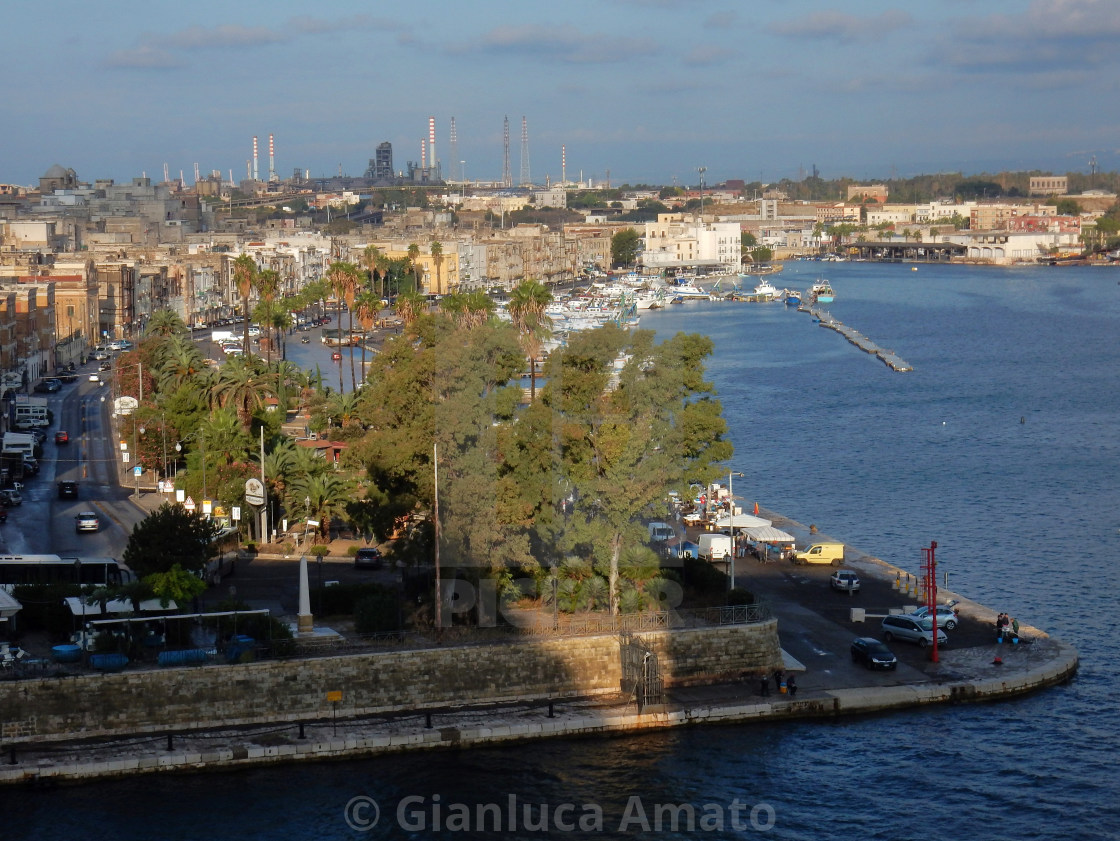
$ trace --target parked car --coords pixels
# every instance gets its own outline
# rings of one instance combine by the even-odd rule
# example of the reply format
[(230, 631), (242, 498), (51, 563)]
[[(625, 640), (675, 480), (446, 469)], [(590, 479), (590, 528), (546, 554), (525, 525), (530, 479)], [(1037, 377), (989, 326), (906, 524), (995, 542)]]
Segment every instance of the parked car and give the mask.
[(383, 558), (380, 550), (375, 547), (362, 547), (357, 550), (354, 559), (354, 567), (361, 569), (381, 569), (383, 562)]
[(41, 393), (51, 393), (58, 392), (61, 388), (61, 380), (54, 378), (46, 378), (36, 385), (35, 391)]
[(55, 432), (55, 437), (54, 439), (56, 444), (60, 445), (69, 443), (69, 438), (67, 430), (59, 430)]
[(881, 669), (894, 670), (897, 666), (897, 658), (885, 644), (876, 639), (868, 637), (862, 637), (854, 639), (851, 645), (851, 655), (853, 663), (863, 663), (867, 669)]
[(63, 480), (58, 482), (58, 497), (61, 499), (78, 497), (78, 485), (77, 481), (69, 480)]
[(7, 507), (17, 506), (22, 504), (22, 497), (19, 491), (14, 489), (4, 489), (0, 491), (0, 505)]
[(841, 569), (834, 572), (830, 578), (830, 584), (833, 589), (845, 592), (854, 593), (860, 591), (860, 580), (858, 576), (854, 571)]
[[(942, 604), (936, 606), (937, 622), (938, 627), (950, 631), (955, 629), (959, 623), (959, 616), (953, 604)], [(924, 606), (910, 614), (916, 618), (925, 619), (929, 616), (929, 608)]]
[[(903, 615), (889, 615), (882, 620), (882, 629), (885, 641), (889, 643), (896, 638), (904, 641), (916, 643), (924, 648), (933, 643), (932, 620)], [(939, 627), (937, 633), (938, 645), (946, 645), (949, 640), (943, 629)]]
[(75, 518), (76, 524), (76, 531), (81, 532), (89, 531), (96, 532), (100, 530), (100, 521), (96, 512), (90, 511), (83, 511), (78, 513)]

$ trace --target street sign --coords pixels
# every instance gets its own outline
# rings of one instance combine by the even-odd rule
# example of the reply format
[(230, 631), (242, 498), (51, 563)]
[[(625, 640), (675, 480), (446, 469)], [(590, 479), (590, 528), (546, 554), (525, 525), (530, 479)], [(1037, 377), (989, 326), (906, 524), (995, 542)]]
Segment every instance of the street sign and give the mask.
[(196, 509), (196, 505), (192, 497), (187, 497), (184, 506), (187, 510), (192, 512)]
[(231, 506), (231, 516), (232, 520), (236, 521), (240, 521), (241, 517), (241, 510), (240, 506)]
[(133, 475), (139, 477), (142, 473), (142, 468), (140, 465), (136, 465), (133, 469)]
[(265, 491), (263, 483), (259, 479), (251, 478), (245, 482), (245, 499), (248, 504), (256, 506), (260, 506), (264, 504), (265, 500)]

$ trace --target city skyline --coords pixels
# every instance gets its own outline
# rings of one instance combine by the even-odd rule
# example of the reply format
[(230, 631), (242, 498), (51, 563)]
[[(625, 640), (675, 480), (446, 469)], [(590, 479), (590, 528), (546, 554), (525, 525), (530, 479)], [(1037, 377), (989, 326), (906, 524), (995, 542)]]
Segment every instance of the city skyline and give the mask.
[[(527, 120), (533, 181), (560, 180), (563, 147), (568, 180), (695, 185), (704, 166), (704, 182), (796, 179), (816, 168), (823, 177), (873, 180), (944, 171), (1034, 170), (1060, 172), (1120, 169), (1115, 97), (1120, 5), (1101, 0), (991, 0), (982, 6), (949, 0), (903, 9), (900, 3), (854, 0), (840, 7), (815, 0), (737, 4), (716, 0), (578, 0), (559, 6), (534, 3), (428, 4), (407, 16), (347, 0), (321, 2), (310, 16), (295, 2), (193, 3), (186, 18), (182, 7), (122, 0), (110, 4), (115, 13), (69, 0), (6, 9), (11, 40), (0, 62), (8, 84), (9, 127), (0, 149), (0, 182), (31, 185), (54, 163), (73, 168), (83, 181), (169, 175), (193, 183), (195, 171), (245, 178), (256, 135), (261, 178), (269, 174), (268, 136), (276, 138), (275, 175), (286, 179), (297, 169), (315, 178), (363, 174), (380, 141), (392, 142), (395, 170), (419, 159), (432, 116), (444, 178), (464, 172), (469, 180), (500, 180), (503, 173), (503, 119), (509, 117), (511, 166), (515, 181), (521, 169), (521, 119)], [(459, 160), (451, 160), (449, 127), (455, 117)]]

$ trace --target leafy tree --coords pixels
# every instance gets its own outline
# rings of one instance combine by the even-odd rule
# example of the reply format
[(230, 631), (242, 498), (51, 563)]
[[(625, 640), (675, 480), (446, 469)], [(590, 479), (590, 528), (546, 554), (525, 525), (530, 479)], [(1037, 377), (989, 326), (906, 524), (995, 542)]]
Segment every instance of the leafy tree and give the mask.
[(159, 335), (164, 336), (187, 332), (187, 326), (179, 314), (170, 309), (162, 309), (154, 312), (147, 323), (145, 331), (148, 336)]
[(1074, 216), (1079, 216), (1081, 212), (1080, 204), (1075, 200), (1070, 198), (1062, 198), (1056, 204), (1056, 210), (1059, 215)]
[(149, 575), (169, 573), (175, 566), (190, 574), (201, 575), (214, 552), (211, 541), (216, 531), (215, 525), (199, 512), (189, 512), (182, 505), (165, 503), (134, 527), (121, 558), (137, 576), (145, 580)]
[(628, 228), (614, 234), (611, 239), (611, 254), (612, 264), (616, 266), (631, 265), (636, 259), (641, 237), (635, 229)]
[[(711, 339), (682, 333), (657, 346), (648, 330), (628, 334), (614, 326), (578, 335), (550, 357), (542, 402), (552, 411), (557, 440), (555, 476), (562, 476), (570, 485), (571, 514), (565, 516), (563, 530), (553, 529), (568, 549), (589, 554), (608, 579), (612, 612), (618, 612), (620, 556), (626, 547), (644, 542), (647, 536), (639, 520), (664, 499), (669, 489), (695, 481), (705, 482), (717, 476), (716, 462), (730, 458), (732, 446), (722, 438), (726, 430), (719, 403), (712, 396), (712, 386), (703, 379), (703, 359), (711, 353)], [(627, 360), (614, 386), (611, 377), (616, 360)]]
[(743, 250), (745, 251), (758, 245), (758, 241), (754, 234), (744, 230), (741, 234), (741, 245)]

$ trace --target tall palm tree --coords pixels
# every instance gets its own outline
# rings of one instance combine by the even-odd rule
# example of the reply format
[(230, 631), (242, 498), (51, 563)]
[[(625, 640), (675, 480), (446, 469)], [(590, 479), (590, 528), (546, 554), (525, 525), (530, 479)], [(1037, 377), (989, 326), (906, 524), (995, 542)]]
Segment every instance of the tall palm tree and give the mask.
[(386, 258), (377, 246), (371, 244), (366, 246), (363, 252), (363, 264), (370, 276), (371, 289), (376, 288), (372, 285), (379, 280), (383, 291), (384, 286), (383, 270), (386, 263)]
[(420, 281), (419, 263), (420, 249), (416, 243), (413, 243), (408, 246), (407, 253), (410, 271), (413, 273), (415, 290), (420, 291), (422, 287)]
[(366, 338), (374, 323), (381, 307), (381, 298), (372, 290), (367, 290), (356, 299), (354, 310), (363, 330), (363, 340), (361, 344), (361, 359), (363, 374), (363, 383), (365, 382), (366, 362)]
[(318, 520), (320, 536), (328, 539), (331, 519), (344, 513), (346, 504), (352, 496), (349, 484), (332, 470), (324, 473), (303, 474), (294, 476), (289, 484), (287, 506), (289, 510), (298, 510), (305, 505), (311, 519)]
[(154, 373), (160, 392), (172, 392), (199, 377), (206, 369), (205, 359), (198, 347), (185, 336), (175, 335), (162, 344), (155, 356), (156, 368)]
[(255, 260), (249, 254), (242, 254), (233, 261), (233, 278), (243, 302), (244, 327), (243, 346), (243, 353), (245, 357), (250, 357), (250, 339), (249, 335), (250, 315), (250, 296), (255, 286), (258, 270)]
[(265, 269), (258, 273), (255, 285), (265, 310), (265, 317), (260, 323), (268, 332), (268, 341), (266, 347), (267, 361), (271, 364), (271, 348), (272, 344), (270, 319), (275, 306), (275, 300), (280, 288), (280, 274), (274, 269)]
[(513, 290), (508, 307), (511, 318), (521, 337), (522, 345), (530, 359), (531, 387), (530, 399), (535, 400), (536, 361), (544, 341), (550, 333), (551, 320), (545, 313), (545, 309), (552, 299), (552, 295), (544, 285), (535, 280), (528, 279)]
[[(350, 314), (350, 327), (352, 332), (353, 306), (354, 297), (360, 284), (360, 272), (357, 266), (348, 262), (335, 262), (327, 269), (326, 278), (338, 299), (338, 313), (339, 335), (341, 342), (341, 307), (345, 298)], [(353, 358), (353, 348), (351, 343), (350, 356), (352, 380), (352, 389), (356, 387), (356, 379)], [(340, 392), (343, 388), (341, 361), (340, 363)]]
[(442, 287), (441, 270), (443, 259), (443, 245), (438, 241), (433, 241), (430, 246), (430, 253), (436, 268), (436, 284), (434, 292), (441, 295), (444, 291)]

